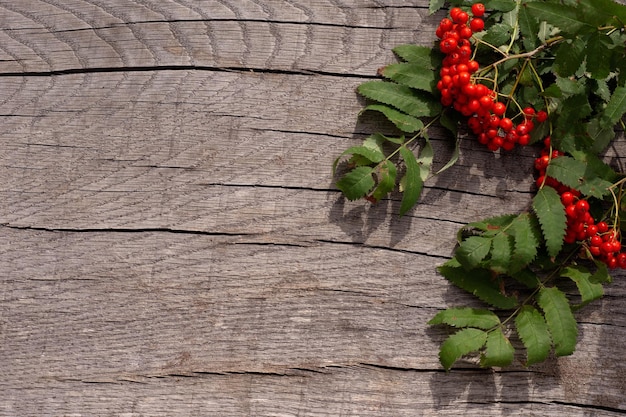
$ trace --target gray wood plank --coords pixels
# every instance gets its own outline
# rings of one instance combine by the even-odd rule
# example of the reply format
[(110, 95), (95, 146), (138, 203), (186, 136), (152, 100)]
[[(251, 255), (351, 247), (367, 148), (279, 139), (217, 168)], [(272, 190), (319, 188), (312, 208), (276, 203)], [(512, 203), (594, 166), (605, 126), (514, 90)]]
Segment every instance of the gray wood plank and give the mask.
[[(404, 42), (429, 43), (438, 18), (427, 16), (426, 0), (202, 1), (0, 1), (0, 201), (0, 416), (59, 415), (381, 416), (622, 415), (626, 409), (623, 346), (626, 314), (620, 304), (626, 292), (622, 273), (607, 289), (607, 296), (579, 312), (581, 338), (575, 355), (525, 369), (518, 360), (511, 370), (479, 371), (470, 359), (448, 375), (438, 366), (437, 350), (446, 333), (425, 323), (441, 308), (478, 302), (445, 282), (435, 269), (451, 255), (457, 229), (470, 220), (525, 209), (532, 195), (532, 147), (496, 157), (469, 140), (464, 142), (461, 162), (443, 176), (429, 180), (420, 208), (399, 219), (399, 194), (374, 206), (344, 200), (333, 187), (329, 167), (341, 151), (375, 130), (391, 128), (375, 115), (356, 119), (363, 104), (353, 90), (394, 58), (390, 48)], [(442, 131), (431, 132), (439, 167), (451, 153), (451, 143)], [(622, 135), (607, 157), (620, 166), (626, 142)]]

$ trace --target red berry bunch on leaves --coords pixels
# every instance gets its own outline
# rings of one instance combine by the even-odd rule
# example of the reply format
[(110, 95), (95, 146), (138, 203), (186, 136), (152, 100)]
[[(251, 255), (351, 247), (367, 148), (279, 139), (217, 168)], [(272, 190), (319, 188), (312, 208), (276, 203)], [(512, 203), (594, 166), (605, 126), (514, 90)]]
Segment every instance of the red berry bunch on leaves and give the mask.
[(555, 189), (559, 194), (566, 213), (567, 225), (564, 242), (570, 244), (580, 242), (592, 257), (605, 263), (610, 269), (619, 268), (626, 269), (626, 253), (621, 252), (621, 240), (619, 232), (603, 221), (596, 223), (589, 210), (590, 206), (588, 200), (582, 198), (580, 192), (569, 187), (546, 175), (546, 169), (551, 160), (563, 155), (563, 153), (556, 150), (551, 151), (550, 136), (544, 140), (544, 147), (540, 157), (535, 159), (535, 167), (539, 175), (536, 181), (537, 187), (549, 186)]
[(446, 107), (451, 106), (468, 118), (468, 127), (478, 137), (478, 141), (493, 151), (500, 149), (511, 150), (518, 144), (524, 146), (530, 142), (530, 134), (534, 128), (534, 121), (543, 122), (548, 118), (544, 111), (537, 112), (531, 107), (524, 108), (520, 115), (524, 118), (517, 126), (506, 114), (508, 105), (499, 101), (497, 91), (475, 81), (474, 75), (480, 68), (479, 63), (473, 59), (472, 38), (473, 34), (484, 30), (484, 19), (485, 7), (481, 2), (471, 6), (471, 16), (461, 8), (455, 7), (450, 10), (449, 18), (442, 18), (435, 35), (440, 39), (439, 48), (445, 54), (437, 87), (441, 95), (441, 103)]

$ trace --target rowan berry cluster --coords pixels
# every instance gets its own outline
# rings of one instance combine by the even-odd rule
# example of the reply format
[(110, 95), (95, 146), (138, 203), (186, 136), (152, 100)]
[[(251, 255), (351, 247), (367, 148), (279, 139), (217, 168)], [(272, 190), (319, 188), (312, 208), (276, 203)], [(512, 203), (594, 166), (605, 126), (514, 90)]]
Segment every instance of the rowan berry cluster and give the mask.
[(471, 15), (459, 7), (452, 7), (448, 17), (442, 19), (436, 31), (436, 35), (440, 39), (439, 48), (446, 55), (443, 61), (437, 88), (441, 95), (441, 103), (446, 107), (451, 106), (468, 118), (468, 127), (477, 137), (479, 141), (493, 151), (500, 149), (511, 150), (518, 144), (524, 146), (530, 142), (530, 134), (534, 128), (534, 120), (541, 123), (547, 119), (547, 113), (543, 111), (536, 112), (532, 107), (527, 107), (518, 115), (523, 117), (523, 121), (516, 125), (511, 118), (507, 117), (507, 105), (498, 100), (498, 94), (494, 89), (477, 82), (474, 75), (480, 68), (479, 63), (474, 59), (471, 39), (474, 33), (482, 31), (485, 25), (483, 18), (486, 9), (482, 3), (472, 4)]
[(540, 157), (536, 158), (534, 165), (539, 175), (536, 181), (537, 187), (548, 186), (553, 188), (559, 193), (567, 218), (567, 227), (564, 242), (570, 244), (578, 242), (582, 243), (584, 249), (594, 258), (604, 262), (610, 269), (619, 268), (626, 269), (626, 253), (622, 252), (620, 233), (603, 220), (596, 223), (590, 211), (589, 201), (581, 197), (581, 193), (577, 190), (573, 189), (546, 175), (546, 169), (551, 160), (563, 155), (564, 153), (551, 149), (549, 136), (544, 141), (544, 147)]

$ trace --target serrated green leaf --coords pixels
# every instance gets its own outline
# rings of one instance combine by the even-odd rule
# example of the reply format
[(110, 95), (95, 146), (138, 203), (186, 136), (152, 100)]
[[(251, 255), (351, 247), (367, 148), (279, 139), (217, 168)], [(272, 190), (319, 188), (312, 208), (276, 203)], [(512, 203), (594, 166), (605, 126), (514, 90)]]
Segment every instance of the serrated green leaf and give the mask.
[(492, 242), (491, 238), (476, 236), (472, 236), (462, 241), (456, 252), (456, 257), (463, 266), (467, 269), (471, 269), (477, 267), (484, 258), (488, 255), (491, 248)]
[(612, 283), (612, 278), (609, 273), (607, 265), (604, 262), (595, 260), (595, 264), (597, 269), (595, 273), (591, 277), (590, 281), (595, 284)]
[(423, 181), (421, 178), (420, 166), (415, 156), (412, 151), (403, 146), (400, 149), (400, 154), (405, 163), (406, 168), (406, 172), (402, 182), (403, 186), (403, 195), (400, 207), (400, 215), (402, 216), (412, 208), (417, 202), (421, 194), (423, 187)]
[(605, 128), (609, 128), (614, 126), (623, 116), (626, 111), (626, 87), (621, 86), (616, 88), (609, 101), (604, 111), (601, 121), (601, 127)]
[(503, 232), (496, 235), (493, 239), (490, 254), (490, 269), (499, 273), (506, 273), (509, 267), (513, 250), (513, 237)]
[(430, 0), (429, 5), (429, 14), (433, 14), (439, 10), (444, 6), (445, 0)]
[(581, 303), (579, 307), (587, 304), (602, 297), (604, 293), (602, 284), (592, 282), (593, 275), (589, 270), (580, 265), (570, 266), (563, 269), (560, 276), (569, 278), (575, 282), (581, 296)]
[(523, 38), (523, 42), (525, 49), (532, 50), (537, 47), (541, 43), (538, 37), (539, 27), (539, 23), (538, 19), (527, 11), (526, 7), (521, 7), (519, 11), (518, 19), (520, 32)]
[(579, 186), (585, 173), (585, 164), (580, 161), (578, 161), (571, 157), (567, 156), (561, 156), (551, 160), (546, 171), (546, 175), (547, 175), (570, 187), (575, 188)]
[(393, 48), (393, 52), (404, 61), (411, 63), (417, 64), (418, 66), (427, 70), (429, 69), (433, 71), (441, 65), (441, 57), (437, 51), (432, 48), (420, 45), (412, 44), (402, 44)]
[(592, 149), (591, 150), (596, 153), (602, 153), (610, 143), (615, 137), (615, 133), (614, 129), (612, 125), (606, 128), (601, 127), (599, 118), (593, 118), (587, 125), (587, 132), (593, 141)]
[(488, 10), (496, 10), (500, 12), (507, 12), (513, 10), (516, 6), (515, 1), (511, 0), (486, 0), (482, 2)]
[(581, 66), (585, 57), (585, 43), (581, 38), (577, 38), (571, 41), (562, 43), (555, 51), (555, 60), (553, 66), (554, 71), (561, 77), (567, 77), (573, 75)]
[(527, 351), (527, 366), (543, 361), (548, 357), (551, 347), (551, 339), (548, 327), (542, 314), (532, 306), (526, 305), (521, 308), (519, 313), (515, 318), (516, 329), (519, 336)]
[(572, 354), (575, 350), (578, 332), (577, 323), (573, 315), (568, 301), (565, 295), (557, 287), (549, 287), (540, 289), (536, 300), (543, 311), (554, 345), (556, 356), (564, 356)]
[(607, 36), (599, 31), (594, 31), (588, 39), (585, 50), (586, 54), (586, 70), (590, 73), (592, 77), (597, 79), (602, 80), (609, 76), (611, 70), (610, 63), (610, 59), (606, 59), (611, 55), (610, 47)]
[(565, 210), (561, 202), (559, 194), (551, 187), (545, 186), (539, 190), (533, 199), (533, 209), (540, 223), (549, 256), (554, 257), (559, 253), (562, 247), (566, 228), (566, 219)]
[(394, 107), (414, 117), (431, 117), (437, 115), (441, 110), (441, 105), (438, 100), (429, 94), (418, 91), (409, 87), (386, 81), (367, 81), (358, 86), (357, 91), (365, 97)]
[(427, 323), (431, 325), (445, 324), (454, 327), (462, 328), (463, 327), (471, 327), (488, 330), (497, 326), (500, 325), (500, 319), (493, 312), (484, 309), (466, 308), (451, 308), (440, 312)]
[(620, 22), (626, 22), (626, 6), (619, 4), (613, 0), (577, 0), (578, 4), (579, 16), (585, 16), (588, 21), (591, 22), (597, 26), (606, 26), (615, 21), (616, 16)]
[(395, 188), (396, 181), (397, 171), (395, 164), (388, 160), (380, 164), (376, 170), (376, 174), (378, 179), (378, 184), (370, 196), (377, 201), (381, 200), (383, 198)]
[(373, 167), (362, 166), (353, 169), (337, 182), (336, 183), (337, 188), (342, 191), (346, 198), (350, 200), (356, 200), (365, 196), (375, 185), (375, 181), (372, 175), (373, 173)]
[(336, 170), (336, 168), (339, 161), (344, 155), (359, 155), (364, 158), (371, 163), (378, 163), (382, 161), (385, 157), (381, 150), (361, 145), (359, 146), (354, 146), (347, 149), (334, 161), (333, 166), (333, 174)]
[(527, 213), (521, 213), (511, 225), (511, 233), (514, 238), (514, 251), (511, 259), (510, 272), (516, 272), (520, 271), (533, 261), (537, 255), (538, 250), (541, 240), (540, 231), (535, 217)]
[(420, 119), (406, 114), (392, 107), (382, 104), (370, 104), (363, 109), (362, 112), (369, 111), (377, 111), (381, 113), (399, 129), (404, 132), (408, 133), (412, 133), (423, 129), (424, 125)]
[(406, 63), (398, 63), (387, 65), (382, 71), (383, 76), (394, 81), (399, 84), (407, 86), (412, 88), (429, 92), (433, 91), (436, 85), (436, 72), (429, 68), (424, 68), (418, 64), (405, 62)]
[(513, 309), (517, 304), (517, 299), (514, 297), (506, 296), (500, 293), (498, 285), (493, 279), (491, 271), (484, 269), (475, 269), (468, 271), (461, 267), (457, 267), (448, 263), (437, 268), (441, 275), (460, 288), (474, 295), (483, 301), (497, 308), (504, 309)]
[[(517, 216), (513, 214), (504, 215), (496, 216), (485, 219), (467, 224), (466, 228), (472, 228), (480, 230), (486, 232), (492, 232), (492, 234), (498, 233), (504, 228), (510, 225), (514, 221)], [(486, 233), (487, 236), (490, 233)]]
[(490, 331), (487, 337), (484, 354), (481, 357), (481, 366), (486, 367), (505, 367), (511, 364), (514, 358), (515, 350), (508, 339), (503, 333), (501, 329)]
[(500, 46), (506, 44), (510, 41), (513, 32), (513, 28), (509, 25), (504, 23), (498, 23), (493, 25), (487, 29), (482, 37), (483, 41), (495, 46)]
[(511, 272), (511, 277), (528, 288), (533, 289), (537, 288), (540, 283), (539, 279), (535, 272), (527, 268), (516, 272)]
[(442, 343), (439, 356), (442, 365), (446, 371), (450, 369), (455, 362), (462, 357), (470, 353), (479, 351), (484, 346), (487, 339), (487, 333), (481, 330), (472, 328), (466, 328), (461, 330), (450, 336)]
[(596, 30), (596, 27), (588, 23), (584, 18), (579, 17), (575, 7), (560, 4), (537, 2), (527, 2), (524, 5), (528, 12), (540, 21), (545, 21), (554, 26), (558, 27), (564, 34), (575, 35), (585, 31), (590, 32)]

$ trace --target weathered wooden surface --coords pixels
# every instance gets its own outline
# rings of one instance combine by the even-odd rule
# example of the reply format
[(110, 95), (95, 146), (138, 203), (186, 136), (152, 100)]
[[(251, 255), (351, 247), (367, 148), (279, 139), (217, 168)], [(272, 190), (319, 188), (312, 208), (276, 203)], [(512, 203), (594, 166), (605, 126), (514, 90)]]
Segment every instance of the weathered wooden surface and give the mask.
[[(426, 0), (217, 0), (213, 1), (1, 0), (0, 5), (0, 315), (0, 414), (8, 416), (46, 415), (307, 416), (614, 416), (626, 413), (626, 364), (623, 348), (626, 337), (625, 283), (620, 278), (607, 289), (607, 296), (579, 313), (581, 339), (576, 354), (527, 369), (518, 365), (504, 371), (482, 371), (465, 362), (448, 375), (438, 366), (437, 351), (444, 333), (425, 324), (439, 308), (474, 301), (445, 282), (434, 269), (451, 254), (457, 227), (488, 214), (515, 212), (527, 206), (532, 194), (532, 148), (497, 157), (467, 141), (461, 163), (443, 176), (430, 181), (419, 208), (400, 219), (398, 196), (374, 206), (345, 201), (331, 184), (330, 165), (340, 151), (384, 124), (378, 119), (356, 119), (362, 104), (353, 89), (392, 59), (391, 47), (404, 42), (430, 43), (437, 17), (427, 17)], [(440, 165), (451, 152), (444, 136), (433, 138)]]

